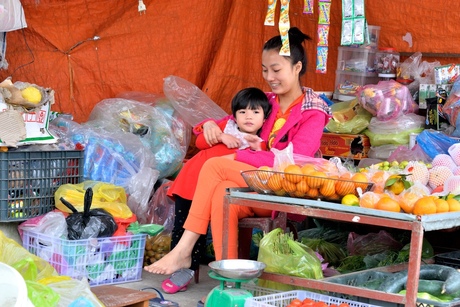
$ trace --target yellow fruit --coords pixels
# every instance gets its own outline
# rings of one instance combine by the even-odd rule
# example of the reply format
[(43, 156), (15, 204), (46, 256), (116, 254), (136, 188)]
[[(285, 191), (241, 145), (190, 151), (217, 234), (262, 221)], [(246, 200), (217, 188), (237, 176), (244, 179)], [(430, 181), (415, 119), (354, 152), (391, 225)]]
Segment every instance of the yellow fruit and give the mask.
[(300, 182), (296, 184), (296, 191), (300, 194), (305, 194), (309, 189), (308, 185), (307, 185), (306, 181), (302, 181), (304, 180), (300, 181)]
[(364, 208), (368, 208), (375, 209), (377, 202), (381, 199), (383, 194), (380, 194), (372, 192), (366, 192), (360, 197), (359, 202), (359, 206)]
[(394, 175), (389, 176), (387, 180), (385, 182), (385, 190), (389, 191), (396, 195), (398, 195), (402, 193), (405, 189), (404, 179), (403, 179), (401, 175), (394, 174)]
[(42, 96), (40, 90), (32, 86), (29, 86), (21, 90), (22, 97), (26, 100), (31, 103), (36, 104), (40, 103), (42, 99)]
[(257, 176), (258, 176), (260, 180), (264, 182), (264, 183), (267, 182), (270, 177), (273, 173), (272, 172), (272, 168), (268, 166), (262, 166), (258, 168)]
[(294, 182), (288, 180), (285, 178), (282, 182), (282, 186), (283, 190), (284, 190), (288, 193), (292, 193), (296, 191), (296, 183), (292, 183)]
[(359, 206), (359, 199), (356, 195), (352, 194), (348, 194), (344, 196), (341, 201), (341, 204), (349, 206)]

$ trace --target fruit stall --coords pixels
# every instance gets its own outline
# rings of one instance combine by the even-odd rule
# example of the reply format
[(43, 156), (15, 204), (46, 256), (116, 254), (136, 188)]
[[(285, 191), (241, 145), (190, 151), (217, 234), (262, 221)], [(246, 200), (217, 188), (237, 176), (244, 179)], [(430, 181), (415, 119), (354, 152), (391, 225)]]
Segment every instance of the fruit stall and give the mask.
[[(421, 256), (424, 233), (431, 231), (455, 227), (460, 225), (460, 212), (428, 215), (418, 215), (371, 209), (357, 206), (344, 206), (338, 203), (282, 196), (256, 194), (247, 189), (230, 189), (225, 197), (224, 208), (224, 228), (228, 223), (229, 204), (276, 210), (294, 214), (298, 214), (327, 219), (336, 221), (353, 223), (363, 225), (373, 225), (411, 231), (410, 253), (408, 265), (398, 265), (381, 268), (380, 272), (399, 272), (407, 269), (407, 280), (412, 281), (407, 283), (407, 290), (405, 295), (374, 290), (337, 283), (330, 282), (331, 278), (317, 279), (309, 279), (273, 273), (263, 273), (261, 278), (281, 283), (330, 292), (368, 298), (375, 301), (378, 306), (383, 302), (389, 302), (406, 306), (417, 306), (418, 277), (421, 273)], [(228, 241), (228, 233), (224, 233), (224, 242)], [(224, 259), (227, 252), (224, 244)], [(457, 300), (456, 304), (448, 305), (453, 306), (460, 304)]]

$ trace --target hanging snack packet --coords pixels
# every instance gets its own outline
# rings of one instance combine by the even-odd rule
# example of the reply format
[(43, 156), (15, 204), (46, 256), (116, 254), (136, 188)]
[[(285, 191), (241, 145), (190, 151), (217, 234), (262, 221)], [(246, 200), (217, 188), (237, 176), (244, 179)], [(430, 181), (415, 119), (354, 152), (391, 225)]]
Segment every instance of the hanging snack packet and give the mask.
[(269, 26), (274, 26), (275, 9), (277, 1), (278, 0), (268, 0), (268, 4), (267, 11), (265, 19), (264, 25)]
[(304, 4), (303, 11), (304, 14), (313, 14), (314, 11), (313, 6), (313, 0), (304, 0)]

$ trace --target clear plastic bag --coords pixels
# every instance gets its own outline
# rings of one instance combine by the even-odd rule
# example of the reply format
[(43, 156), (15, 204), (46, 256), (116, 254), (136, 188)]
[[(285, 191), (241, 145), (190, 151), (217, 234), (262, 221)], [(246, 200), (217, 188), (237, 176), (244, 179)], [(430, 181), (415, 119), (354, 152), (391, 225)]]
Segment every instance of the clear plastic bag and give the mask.
[(0, 32), (7, 32), (16, 30), (27, 27), (26, 19), (25, 17), (23, 8), (20, 0), (2, 0), (0, 14)]
[(357, 95), (361, 105), (374, 116), (383, 121), (397, 118), (405, 114), (412, 113), (416, 113), (418, 110), (418, 106), (413, 99), (407, 87), (393, 80), (388, 81), (380, 81), (377, 85), (371, 84), (363, 86), (358, 90)]
[(424, 127), (425, 123), (425, 117), (412, 113), (403, 115), (396, 119), (392, 119), (387, 121), (382, 121), (377, 118), (372, 118), (367, 129), (373, 133), (379, 134), (398, 133), (410, 130), (419, 129)]
[(166, 96), (171, 102), (176, 110), (180, 113), (183, 119), (191, 126), (195, 126), (204, 120), (210, 118), (219, 119), (229, 115), (206, 95), (195, 85), (186, 80), (176, 76), (170, 75), (164, 79), (164, 83), (163, 90)]
[(67, 231), (67, 224), (65, 219), (65, 215), (61, 212), (57, 211), (52, 211), (42, 215), (31, 218), (25, 221), (18, 226), (18, 231), (22, 240), (23, 231), (28, 230), (58, 238), (67, 239), (68, 232)]

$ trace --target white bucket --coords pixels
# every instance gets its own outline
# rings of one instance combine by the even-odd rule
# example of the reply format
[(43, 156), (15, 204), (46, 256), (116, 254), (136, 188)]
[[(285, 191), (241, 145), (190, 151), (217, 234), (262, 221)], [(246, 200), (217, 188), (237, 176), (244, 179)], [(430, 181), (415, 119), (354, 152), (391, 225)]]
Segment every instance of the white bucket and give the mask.
[(28, 298), (26, 283), (21, 275), (17, 270), (10, 266), (4, 263), (0, 262), (0, 307), (22, 307), (33, 306), (33, 305)]

